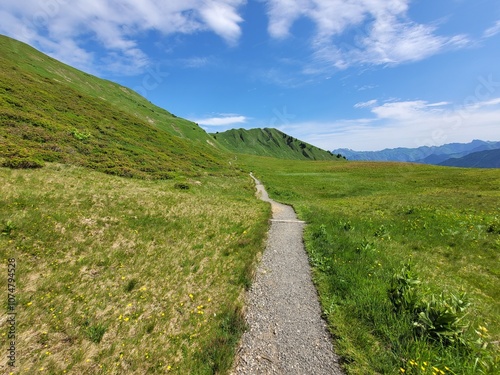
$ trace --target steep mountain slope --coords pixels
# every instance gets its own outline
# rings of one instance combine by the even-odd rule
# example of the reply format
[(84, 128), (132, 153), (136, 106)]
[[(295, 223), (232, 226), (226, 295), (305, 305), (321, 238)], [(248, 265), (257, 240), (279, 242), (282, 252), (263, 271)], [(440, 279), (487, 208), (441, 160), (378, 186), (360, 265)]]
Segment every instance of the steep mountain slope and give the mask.
[(472, 153), (468, 155), (461, 158), (452, 158), (440, 163), (440, 165), (447, 166), (463, 167), (484, 168), (500, 168), (500, 148), (495, 150), (491, 150), (483, 151)]
[(60, 162), (85, 166), (111, 174), (149, 178), (167, 178), (175, 172), (197, 173), (202, 169), (217, 169), (226, 164), (224, 151), (211, 137), (194, 123), (177, 117), (151, 103), (136, 93), (122, 86), (84, 73), (59, 62), (22, 43), (0, 35), (0, 164), (16, 167), (35, 167), (46, 161)]
[(212, 135), (218, 142), (229, 150), (237, 153), (267, 156), (285, 159), (318, 160), (332, 160), (340, 158), (331, 153), (294, 138), (276, 129), (270, 128), (262, 129), (234, 129)]
[(386, 149), (379, 151), (356, 151), (348, 149), (338, 149), (333, 151), (333, 153), (340, 153), (345, 156), (350, 160), (385, 161), (391, 161), (414, 162), (428, 164), (438, 164), (450, 158), (457, 158), (465, 156), (471, 153), (480, 151), (500, 148), (500, 142), (488, 142), (479, 140), (475, 140), (467, 144), (457, 143), (452, 143), (439, 146), (426, 146), (415, 148), (404, 148)]

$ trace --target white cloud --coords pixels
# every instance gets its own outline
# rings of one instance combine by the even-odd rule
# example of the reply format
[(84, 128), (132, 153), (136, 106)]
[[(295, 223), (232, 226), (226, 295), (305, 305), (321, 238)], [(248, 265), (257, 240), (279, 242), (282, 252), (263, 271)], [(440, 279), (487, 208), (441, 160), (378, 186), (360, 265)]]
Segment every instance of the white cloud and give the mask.
[(456, 107), (447, 102), (431, 103), (424, 101), (415, 101), (393, 102), (380, 105), (372, 105), (371, 110), (374, 117), (348, 120), (339, 120), (328, 122), (312, 122), (291, 124), (281, 127), (283, 131), (305, 141), (328, 150), (340, 148), (349, 148), (362, 151), (380, 150), (386, 148), (404, 147), (435, 146), (453, 142), (469, 142), (474, 139), (479, 139), (495, 141), (500, 141), (499, 125), (500, 121), (500, 98), (493, 98), (488, 100), (478, 102), (473, 105), (463, 105)]
[(215, 32), (222, 37), (229, 43), (235, 45), (241, 34), (241, 30), (239, 25), (243, 20), (236, 10), (241, 3), (240, 1), (230, 1), (227, 3), (219, 1), (205, 1), (205, 6), (200, 9), (200, 14), (208, 26), (210, 28)]
[(380, 106), (373, 107), (372, 112), (377, 115), (378, 118), (383, 119), (404, 120), (413, 119), (419, 117), (425, 116), (428, 114), (440, 111), (431, 109), (436, 106), (436, 102), (435, 104), (429, 104), (425, 101), (419, 100), (421, 101), (415, 101), (393, 102), (386, 103)]
[(222, 115), (222, 116), (208, 118), (192, 120), (194, 122), (200, 125), (209, 126), (226, 126), (246, 123), (248, 117), (237, 115), (232, 115), (226, 116)]
[(372, 107), (377, 104), (378, 101), (376, 99), (368, 101), (357, 103), (354, 106), (354, 108), (368, 108)]
[[(307, 18), (315, 24), (316, 30), (312, 43), (315, 59), (314, 67), (307, 67), (308, 72), (334, 68), (343, 69), (355, 64), (398, 64), (421, 60), (450, 48), (460, 48), (470, 43), (465, 35), (445, 36), (436, 35), (436, 27), (416, 23), (408, 18), (408, 11), (410, 0), (267, 0), (269, 23), (268, 31), (273, 38), (287, 38), (294, 22), (302, 17)], [(347, 38), (340, 38), (349, 35), (350, 43), (346, 43)]]
[[(189, 34), (207, 31), (214, 32), (231, 45), (236, 44), (241, 34), (240, 24), (243, 20), (238, 13), (239, 8), (246, 3), (246, 0), (123, 0), (119, 2), (112, 0), (48, 0), (44, 1), (34, 0), (2, 0), (0, 14), (2, 21), (0, 25), (0, 32), (28, 43), (65, 62), (86, 69), (92, 64), (102, 64), (110, 70), (120, 73), (136, 73), (148, 64), (148, 58), (138, 45), (138, 39), (147, 32), (154, 31), (167, 35), (175, 33)], [(96, 61), (98, 57), (87, 51), (84, 45), (90, 40), (98, 41), (102, 50), (101, 57), (105, 61)], [(111, 58), (118, 63), (110, 65), (106, 64)], [(74, 54), (79, 58), (70, 58)], [(65, 45), (64, 49), (57, 46)], [(77, 60), (83, 57), (83, 62)]]
[(472, 103), (464, 108), (467, 110), (476, 110), (481, 108), (486, 107), (496, 106), (500, 104), (500, 98), (494, 98), (494, 99), (483, 101), (479, 101)]
[(497, 21), (496, 21), (495, 25), (489, 28), (484, 32), (483, 37), (485, 38), (489, 38), (494, 36), (500, 33), (500, 20), (499, 20)]

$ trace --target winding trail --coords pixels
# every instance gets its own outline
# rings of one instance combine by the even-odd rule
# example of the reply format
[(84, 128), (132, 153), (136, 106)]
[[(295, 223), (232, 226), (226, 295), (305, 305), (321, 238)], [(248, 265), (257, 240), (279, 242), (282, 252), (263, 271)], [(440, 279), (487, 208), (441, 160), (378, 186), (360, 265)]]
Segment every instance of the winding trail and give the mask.
[(302, 238), (304, 222), (298, 221), (292, 207), (278, 203), (270, 199), (264, 187), (252, 174), (251, 176), (255, 181), (258, 195), (262, 200), (272, 203), (272, 217), (267, 246), (257, 272), (256, 277), (247, 296), (248, 309), (246, 316), (249, 329), (242, 337), (233, 375), (284, 374), (320, 374), (339, 375), (343, 374), (333, 348), (325, 321), (321, 317), (321, 311), (316, 290), (311, 280), (310, 269)]

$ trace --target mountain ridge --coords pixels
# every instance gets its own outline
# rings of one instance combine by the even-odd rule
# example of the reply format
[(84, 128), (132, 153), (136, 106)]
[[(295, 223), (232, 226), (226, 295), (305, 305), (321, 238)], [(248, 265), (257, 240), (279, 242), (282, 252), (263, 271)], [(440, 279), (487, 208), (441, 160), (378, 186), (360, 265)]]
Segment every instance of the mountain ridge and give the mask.
[(450, 158), (443, 162), (439, 163), (439, 165), (444, 166), (462, 167), (473, 168), (500, 168), (500, 149), (495, 149), (493, 150), (488, 150), (476, 152), (471, 153), (463, 157), (457, 158)]
[(232, 152), (246, 154), (266, 156), (274, 157), (282, 159), (309, 160), (338, 160), (342, 156), (335, 155), (303, 141), (297, 139), (274, 128), (265, 128), (241, 129), (232, 129), (219, 133), (211, 134), (221, 145)]

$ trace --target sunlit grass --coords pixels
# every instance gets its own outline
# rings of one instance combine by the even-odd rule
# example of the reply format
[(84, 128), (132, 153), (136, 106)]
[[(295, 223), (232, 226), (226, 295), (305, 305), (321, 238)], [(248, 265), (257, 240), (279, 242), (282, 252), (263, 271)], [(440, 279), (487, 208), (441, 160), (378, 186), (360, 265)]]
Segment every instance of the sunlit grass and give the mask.
[[(458, 374), (495, 373), (499, 364), (498, 341), (500, 337), (500, 229), (500, 170), (461, 169), (394, 163), (366, 163), (290, 162), (254, 157), (246, 157), (240, 160), (262, 180), (273, 198), (293, 205), (301, 218), (309, 223), (305, 233), (306, 243), (321, 301), (346, 369), (353, 374), (382, 373), (397, 373), (401, 367), (407, 373), (417, 374), (438, 373), (431, 368)], [(411, 321), (394, 314), (388, 295), (389, 284), (392, 276), (408, 261), (421, 281), (423, 292), (437, 294), (466, 292), (471, 303), (465, 318), (469, 326), (464, 336), (472, 346), (468, 349), (431, 343), (416, 338)], [(482, 351), (476, 343), (490, 342), (488, 351)]]
[[(208, 374), (229, 368), (241, 327), (242, 291), (249, 285), (256, 254), (261, 251), (267, 228), (268, 206), (255, 200), (251, 179), (243, 174), (224, 178), (206, 176), (181, 182), (189, 189), (176, 188), (177, 181), (146, 181), (117, 178), (79, 168), (48, 164), (44, 169), (31, 171), (0, 169), (0, 230), (1, 273), (6, 275), (7, 258), (17, 259), (17, 295), (18, 373), (36, 373), (43, 368), (45, 373), (147, 373)], [(6, 276), (0, 279), (0, 288), (6, 291)], [(0, 363), (5, 366), (7, 356), (1, 356)]]

